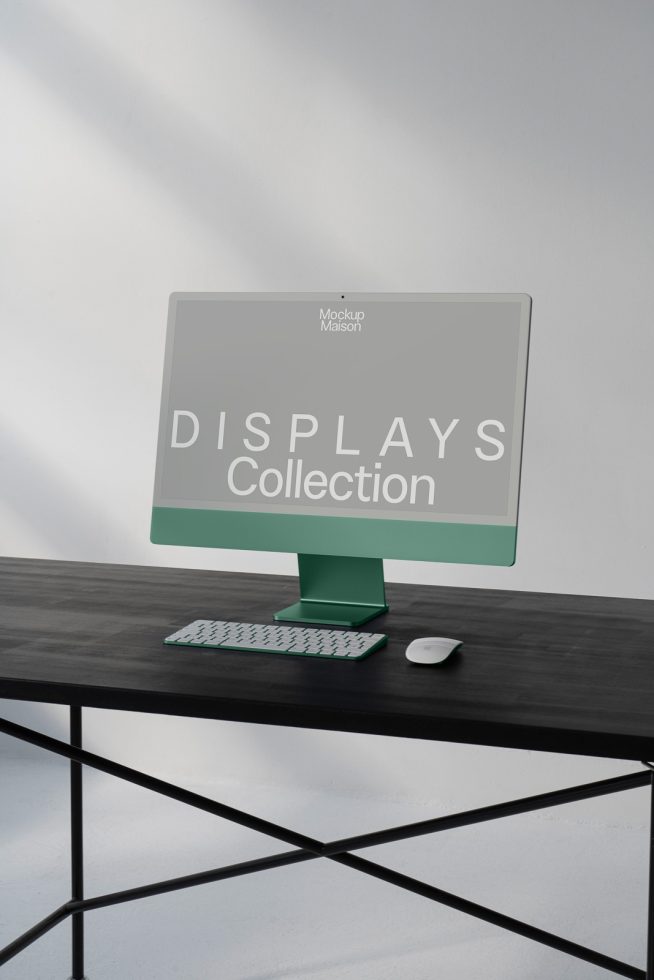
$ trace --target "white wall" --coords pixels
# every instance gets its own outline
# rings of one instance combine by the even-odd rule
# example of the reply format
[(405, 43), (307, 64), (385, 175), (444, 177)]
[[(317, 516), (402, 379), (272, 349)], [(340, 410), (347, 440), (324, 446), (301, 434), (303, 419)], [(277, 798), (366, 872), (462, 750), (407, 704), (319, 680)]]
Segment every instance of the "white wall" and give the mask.
[[(521, 0), (266, 2), (26, 0), (0, 7), (0, 89), (3, 99), (0, 415), (0, 554), (278, 572), (295, 570), (291, 556), (156, 548), (148, 535), (167, 298), (171, 290), (527, 291), (534, 299), (518, 561), (510, 570), (387, 562), (388, 580), (654, 597), (652, 567), (651, 295), (654, 195), (651, 176), (654, 7), (646, 0)], [(220, 748), (195, 758), (194, 770), (275, 781), (466, 802), (621, 770), (612, 763), (376, 739), (136, 717), (125, 719), (93, 713), (88, 725), (90, 743), (158, 770), (184, 771), (188, 751), (201, 752), (206, 731)], [(63, 716), (59, 709), (33, 709), (31, 715), (61, 731)], [(637, 819), (642, 802), (596, 803)], [(134, 731), (142, 735), (140, 748), (127, 751)]]

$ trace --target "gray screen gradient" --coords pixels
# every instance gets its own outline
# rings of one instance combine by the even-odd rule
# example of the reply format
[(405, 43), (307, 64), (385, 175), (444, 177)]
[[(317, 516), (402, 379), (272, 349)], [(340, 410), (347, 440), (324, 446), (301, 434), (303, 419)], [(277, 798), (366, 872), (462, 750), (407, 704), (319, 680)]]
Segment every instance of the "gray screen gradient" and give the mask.
[[(474, 523), (516, 524), (530, 302), (525, 295), (357, 294), (236, 295), (194, 293), (171, 296), (155, 487), (155, 506)], [(441, 446), (431, 418), (443, 435), (455, 419), (459, 419)], [(298, 435), (291, 449), (294, 413), (297, 432), (317, 431), (310, 437)], [(250, 425), (261, 432), (248, 431), (245, 420), (257, 412)], [(478, 426), (501, 445), (479, 436)]]

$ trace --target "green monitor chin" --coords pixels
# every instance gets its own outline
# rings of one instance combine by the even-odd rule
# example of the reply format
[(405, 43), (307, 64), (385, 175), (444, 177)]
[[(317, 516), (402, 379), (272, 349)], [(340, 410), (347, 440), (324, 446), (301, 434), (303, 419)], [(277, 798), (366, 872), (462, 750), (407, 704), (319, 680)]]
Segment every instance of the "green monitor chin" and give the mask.
[(275, 614), (276, 619), (355, 627), (386, 611), (382, 558), (511, 566), (515, 562), (519, 485), (531, 300), (523, 294), (279, 294), (176, 293), (170, 299), (151, 532), (153, 543), (298, 553), (300, 600)]

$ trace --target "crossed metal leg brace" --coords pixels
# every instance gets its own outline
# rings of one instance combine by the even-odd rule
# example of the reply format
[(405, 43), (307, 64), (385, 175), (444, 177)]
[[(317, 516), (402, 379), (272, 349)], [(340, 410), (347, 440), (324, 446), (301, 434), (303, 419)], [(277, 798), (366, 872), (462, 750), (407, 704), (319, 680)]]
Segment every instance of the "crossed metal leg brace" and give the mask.
[[(0, 718), (0, 731), (69, 759), (71, 763), (71, 899), (13, 941), (0, 950), (0, 967), (67, 917), (72, 919), (72, 980), (84, 980), (84, 913), (91, 910), (194, 886), (323, 857), (508, 930), (619, 975), (637, 980), (654, 980), (654, 772), (650, 766), (644, 771), (498, 804), (324, 843), (86, 751), (81, 748), (82, 736), (81, 707), (70, 706), (70, 744)], [(651, 787), (649, 908), (646, 970), (641, 969), (350, 853), (356, 850), (590, 798), (602, 796), (644, 786)], [(292, 845), (293, 849), (270, 856), (89, 898), (83, 896), (83, 829), (82, 764)]]

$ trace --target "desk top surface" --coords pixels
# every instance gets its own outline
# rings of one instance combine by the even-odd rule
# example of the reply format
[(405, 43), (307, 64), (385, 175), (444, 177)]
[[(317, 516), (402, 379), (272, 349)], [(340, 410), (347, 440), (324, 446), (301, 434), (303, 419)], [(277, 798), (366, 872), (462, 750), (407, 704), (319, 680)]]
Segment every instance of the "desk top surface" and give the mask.
[[(333, 662), (310, 658), (163, 646), (162, 638), (197, 617), (269, 623), (273, 612), (297, 598), (297, 580), (290, 577), (0, 558), (0, 697), (220, 719), (442, 740), (629, 759), (654, 758), (654, 601), (645, 600), (390, 584), (387, 590), (391, 611), (362, 628), (389, 634), (389, 645), (361, 662)], [(460, 637), (465, 645), (443, 667), (420, 667), (408, 663), (404, 655), (408, 641), (427, 634)]]

